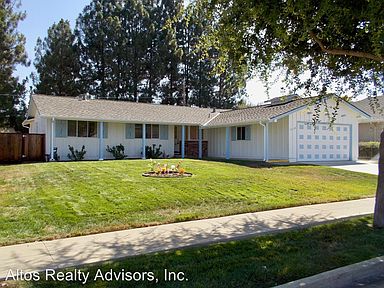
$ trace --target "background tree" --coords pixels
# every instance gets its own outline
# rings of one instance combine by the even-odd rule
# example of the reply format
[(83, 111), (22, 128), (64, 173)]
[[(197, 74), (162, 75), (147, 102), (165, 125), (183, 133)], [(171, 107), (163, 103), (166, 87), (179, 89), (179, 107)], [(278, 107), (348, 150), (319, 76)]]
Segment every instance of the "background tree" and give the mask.
[(18, 78), (13, 76), (17, 64), (28, 65), (27, 58), (24, 47), (25, 43), (25, 37), (20, 33), (17, 30), (18, 23), (25, 18), (25, 13), (15, 11), (20, 5), (19, 1), (7, 0), (0, 0), (0, 108), (0, 127), (11, 127), (17, 130), (21, 129), (21, 123), (24, 119), (25, 111), (25, 89), (23, 85), (18, 82)]
[[(214, 47), (220, 51), (219, 62), (224, 63), (231, 63), (238, 69), (247, 69), (249, 74), (257, 73), (267, 80), (274, 69), (278, 68), (286, 70), (285, 80), (293, 92), (302, 88), (309, 94), (315, 92), (323, 95), (331, 90), (338, 95), (348, 92), (354, 96), (364, 92), (373, 97), (384, 92), (384, 16), (383, 18), (384, 2), (380, 0), (333, 1), (329, 0), (287, 0), (254, 1), (250, 0), (197, 0), (194, 7), (203, 12), (213, 24), (201, 43), (205, 50)], [(382, 133), (379, 166), (379, 177), (376, 198), (374, 225), (378, 227), (384, 227), (384, 135)], [(372, 101), (373, 109), (376, 102)]]
[(51, 95), (70, 96), (75, 96), (80, 94), (82, 90), (79, 75), (80, 69), (79, 58), (74, 35), (71, 30), (69, 21), (61, 19), (58, 24), (53, 24), (48, 30), (48, 35), (43, 41), (39, 38), (38, 38), (35, 50), (36, 52), (34, 64), (37, 70), (38, 76), (35, 80), (36, 93)]

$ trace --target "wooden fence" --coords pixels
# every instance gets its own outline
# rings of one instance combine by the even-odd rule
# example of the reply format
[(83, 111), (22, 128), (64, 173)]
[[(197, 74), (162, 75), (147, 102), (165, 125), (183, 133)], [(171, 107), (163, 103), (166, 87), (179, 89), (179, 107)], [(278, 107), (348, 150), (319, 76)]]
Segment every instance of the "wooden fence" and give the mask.
[(32, 134), (10, 133), (0, 133), (0, 162), (5, 163), (9, 163), (27, 161), (45, 161), (45, 134)]

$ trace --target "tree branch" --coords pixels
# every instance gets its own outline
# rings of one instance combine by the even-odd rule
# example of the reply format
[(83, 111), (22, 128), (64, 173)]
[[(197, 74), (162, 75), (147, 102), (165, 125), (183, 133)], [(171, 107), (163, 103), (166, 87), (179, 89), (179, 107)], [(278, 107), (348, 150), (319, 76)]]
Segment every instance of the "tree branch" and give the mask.
[(311, 37), (320, 47), (323, 52), (333, 55), (351, 56), (360, 58), (364, 58), (380, 62), (384, 62), (384, 57), (375, 55), (370, 53), (363, 52), (351, 50), (337, 49), (330, 49), (325, 47), (325, 46), (312, 30), (309, 33)]

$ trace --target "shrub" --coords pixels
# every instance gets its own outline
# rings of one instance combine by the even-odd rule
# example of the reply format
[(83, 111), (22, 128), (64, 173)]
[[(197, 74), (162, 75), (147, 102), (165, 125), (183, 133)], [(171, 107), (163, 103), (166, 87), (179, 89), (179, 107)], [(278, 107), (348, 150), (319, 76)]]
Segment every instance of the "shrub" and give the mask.
[(68, 153), (67, 157), (71, 160), (75, 161), (79, 161), (83, 160), (86, 153), (85, 146), (83, 145), (81, 150), (79, 151), (74, 149), (73, 146), (68, 145), (68, 147), (70, 151), (70, 153)]
[(116, 146), (110, 147), (111, 146), (107, 145), (106, 151), (112, 154), (115, 159), (118, 160), (124, 159), (128, 156), (124, 154), (125, 149), (123, 145), (121, 144)]
[(370, 159), (377, 155), (379, 152), (379, 148), (380, 142), (360, 142), (359, 145), (359, 157), (362, 158)]
[(156, 159), (161, 158), (164, 154), (161, 150), (161, 143), (157, 148), (155, 143), (151, 146), (146, 146), (145, 149), (146, 154), (146, 158)]

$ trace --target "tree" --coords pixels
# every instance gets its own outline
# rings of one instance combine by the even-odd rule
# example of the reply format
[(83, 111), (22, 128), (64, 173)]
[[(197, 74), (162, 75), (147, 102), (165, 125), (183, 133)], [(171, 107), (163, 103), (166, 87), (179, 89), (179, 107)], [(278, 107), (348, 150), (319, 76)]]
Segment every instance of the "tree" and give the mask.
[(35, 50), (36, 52), (34, 64), (38, 74), (35, 85), (36, 88), (35, 93), (64, 96), (76, 96), (80, 94), (82, 90), (80, 85), (79, 72), (80, 72), (79, 57), (76, 46), (75, 37), (71, 30), (69, 21), (61, 19), (58, 24), (53, 24), (48, 30), (48, 35), (43, 41), (39, 38), (38, 38)]
[[(384, 10), (384, 2), (380, 0), (358, 0), (354, 1), (332, 0), (272, 0), (264, 1), (242, 0), (195, 0), (195, 9), (203, 11), (212, 24), (201, 44), (206, 50), (214, 47), (220, 51), (220, 63), (231, 62), (236, 69), (247, 69), (248, 73), (261, 75), (266, 81), (274, 69), (279, 68), (286, 70), (285, 80), (292, 93), (303, 87), (308, 95), (315, 92), (324, 96), (331, 89), (340, 95), (349, 91), (353, 96), (364, 92), (373, 97), (384, 92), (384, 19), (382, 15)], [(375, 227), (384, 227), (384, 150), (383, 140), (381, 144), (380, 171), (376, 199), (374, 223)]]
[(17, 130), (21, 130), (21, 123), (24, 117), (25, 107), (24, 97), (25, 95), (25, 88), (19, 83), (17, 78), (13, 76), (17, 64), (28, 65), (27, 58), (24, 47), (25, 43), (25, 37), (17, 31), (17, 24), (25, 18), (25, 12), (14, 12), (20, 5), (19, 1), (7, 0), (0, 0), (0, 108), (0, 126), (5, 127), (11, 127)]

